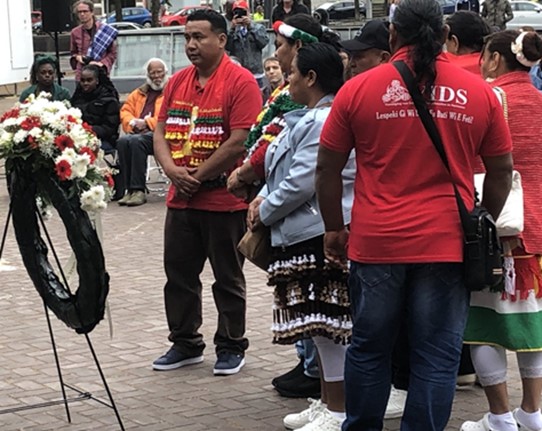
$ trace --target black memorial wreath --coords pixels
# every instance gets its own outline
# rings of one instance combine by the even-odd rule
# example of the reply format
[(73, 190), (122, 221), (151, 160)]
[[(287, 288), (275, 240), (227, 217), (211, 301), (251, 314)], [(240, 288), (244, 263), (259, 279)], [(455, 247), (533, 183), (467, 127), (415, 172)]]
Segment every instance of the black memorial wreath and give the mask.
[[(36, 288), (47, 306), (63, 322), (78, 333), (89, 333), (103, 319), (107, 295), (109, 290), (109, 276), (106, 271), (102, 248), (95, 230), (86, 212), (81, 208), (78, 196), (70, 196), (58, 180), (49, 175), (32, 172), (27, 163), (18, 161), (11, 164), (8, 170), (8, 176), (13, 224), (16, 238), (25, 267)], [(55, 207), (65, 226), (68, 240), (77, 260), (77, 271), (79, 278), (79, 287), (74, 294), (62, 283), (49, 262), (47, 245), (41, 236), (36, 201), (38, 190), (41, 196), (46, 196), (51, 203)]]

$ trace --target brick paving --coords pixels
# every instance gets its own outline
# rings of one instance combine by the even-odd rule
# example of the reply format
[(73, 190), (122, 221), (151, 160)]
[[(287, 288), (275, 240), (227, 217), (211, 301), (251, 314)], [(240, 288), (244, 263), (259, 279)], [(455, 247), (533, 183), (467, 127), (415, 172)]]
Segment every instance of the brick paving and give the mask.
[[(90, 335), (127, 430), (154, 431), (178, 430), (187, 431), (210, 430), (230, 431), (245, 430), (273, 431), (282, 430), (282, 417), (288, 413), (303, 410), (306, 401), (282, 398), (271, 388), (270, 379), (297, 364), (293, 348), (272, 345), (270, 341), (271, 294), (265, 282), (265, 274), (250, 264), (246, 265), (248, 296), (247, 335), (251, 344), (247, 354), (247, 364), (237, 376), (213, 377), (214, 354), (212, 340), (217, 317), (210, 289), (212, 274), (208, 266), (204, 272), (204, 322), (202, 331), (208, 344), (204, 363), (168, 372), (156, 372), (151, 369), (151, 362), (168, 348), (162, 289), (165, 279), (162, 267), (162, 237), (165, 212), (164, 197), (154, 191), (148, 198), (148, 204), (134, 208), (120, 207), (113, 202), (103, 214), (104, 246), (107, 268), (111, 277), (109, 301), (112, 318), (112, 337), (108, 323), (105, 319)], [(0, 273), (0, 317), (2, 324), (0, 336), (0, 409), (59, 399), (60, 391), (42, 304), (23, 267), (11, 227), (3, 257), (13, 270)], [(94, 401), (71, 403), (72, 424), (67, 423), (63, 405), (0, 415), (0, 431), (94, 430), (119, 430), (113, 411)], [(83, 336), (78, 335), (52, 316), (65, 382), (104, 400), (106, 395)], [(457, 430), (464, 420), (478, 419), (487, 409), (481, 388), (471, 388), (457, 393), (448, 430)], [(61, 223), (56, 215), (47, 224), (62, 262), (66, 261), (70, 253)], [(0, 228), (4, 226), (8, 205), (5, 177), (0, 174)], [(517, 372), (512, 371), (510, 390), (514, 407), (519, 404), (520, 384)], [(12, 105), (16, 98), (0, 98), (0, 114)], [(386, 421), (386, 431), (399, 430), (399, 420)], [(75, 289), (78, 281), (72, 280), (71, 288)]]

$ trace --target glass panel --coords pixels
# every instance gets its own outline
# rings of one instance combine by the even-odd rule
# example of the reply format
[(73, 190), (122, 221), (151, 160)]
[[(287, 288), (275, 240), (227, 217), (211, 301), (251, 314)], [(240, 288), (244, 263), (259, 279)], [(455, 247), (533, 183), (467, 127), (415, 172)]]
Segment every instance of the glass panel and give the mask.
[[(117, 39), (118, 47), (118, 56), (111, 73), (111, 77), (139, 77), (144, 76), (143, 66), (150, 57), (157, 57), (162, 59), (168, 64), (171, 74), (191, 64), (185, 54), (185, 40), (182, 30), (171, 31), (166, 27), (139, 31), (131, 34), (119, 34)], [(275, 34), (272, 30), (268, 30), (269, 42), (262, 52), (262, 58), (266, 58), (274, 55), (275, 47)], [(358, 31), (360, 27), (340, 27), (332, 30), (338, 32), (343, 40), (351, 39)]]

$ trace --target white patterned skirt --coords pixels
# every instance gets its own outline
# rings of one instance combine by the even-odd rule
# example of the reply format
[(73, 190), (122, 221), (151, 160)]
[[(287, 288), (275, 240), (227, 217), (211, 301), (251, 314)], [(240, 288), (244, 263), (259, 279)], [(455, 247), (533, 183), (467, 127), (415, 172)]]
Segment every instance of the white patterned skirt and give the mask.
[(301, 339), (322, 335), (339, 343), (348, 343), (351, 335), (352, 325), (350, 314), (350, 304), (347, 285), (348, 269), (332, 266), (324, 259), (323, 246), (323, 235), (288, 247), (272, 249), (272, 263), (269, 270), (268, 285), (274, 287), (273, 321), (272, 330), (274, 344), (291, 344)]

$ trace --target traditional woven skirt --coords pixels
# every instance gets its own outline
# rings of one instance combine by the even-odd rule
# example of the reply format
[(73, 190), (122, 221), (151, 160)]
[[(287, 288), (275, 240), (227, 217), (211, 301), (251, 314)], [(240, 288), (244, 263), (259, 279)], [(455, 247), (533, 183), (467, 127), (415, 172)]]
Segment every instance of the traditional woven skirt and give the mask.
[(541, 255), (530, 255), (525, 252), (521, 245), (517, 245), (505, 260), (506, 282), (507, 287), (503, 293), (497, 293), (485, 291), (472, 293), (468, 320), (464, 338), (465, 343), (498, 345), (512, 351), (542, 351), (542, 278)]
[(291, 344), (301, 339), (317, 336), (323, 336), (345, 344), (350, 340), (352, 325), (347, 284), (348, 270), (331, 265), (324, 259), (323, 246), (323, 235), (286, 248), (273, 248), (268, 284), (274, 288), (273, 320), (273, 342), (280, 344)]

